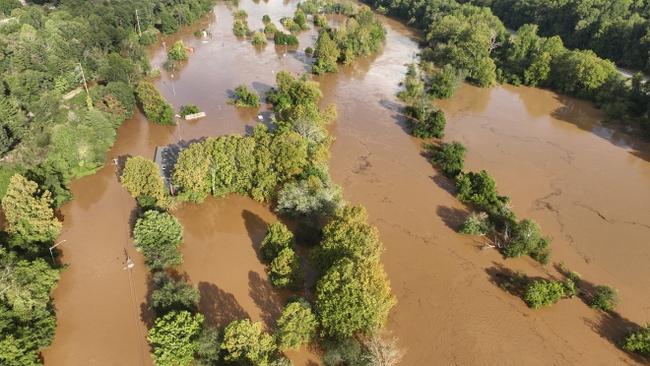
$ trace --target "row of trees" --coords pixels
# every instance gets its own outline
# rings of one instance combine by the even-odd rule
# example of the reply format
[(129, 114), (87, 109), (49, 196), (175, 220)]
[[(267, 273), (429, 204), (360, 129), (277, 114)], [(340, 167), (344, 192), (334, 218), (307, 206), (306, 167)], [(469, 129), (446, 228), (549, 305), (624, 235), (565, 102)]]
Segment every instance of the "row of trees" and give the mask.
[(29, 180), (20, 174), (16, 174), (11, 177), (6, 193), (2, 199), (2, 209), (5, 215), (5, 232), (1, 239), (0, 248), (0, 364), (10, 366), (25, 366), (42, 364), (39, 357), (40, 350), (50, 345), (54, 336), (56, 320), (50, 293), (58, 282), (60, 269), (55, 267), (49, 261), (50, 254), (48, 250), (60, 233), (62, 226), (54, 215), (52, 197), (49, 191), (39, 189), (37, 183)]
[(367, 56), (379, 50), (385, 38), (385, 30), (381, 22), (376, 19), (372, 11), (367, 6), (361, 6), (352, 14), (348, 16), (344, 23), (337, 28), (324, 27), (319, 33), (314, 52), (315, 62), (312, 68), (312, 72), (319, 74), (337, 72), (337, 63), (350, 64), (356, 58), (360, 56)]
[[(609, 119), (637, 126), (650, 134), (650, 86), (643, 82), (640, 75), (635, 76), (631, 83), (618, 73), (613, 62), (599, 58), (593, 51), (570, 50), (566, 48), (558, 35), (548, 38), (537, 36), (537, 25), (523, 25), (514, 36), (507, 33), (502, 22), (486, 7), (460, 3), (454, 0), (430, 1), (407, 1), (378, 0), (369, 2), (380, 10), (402, 17), (426, 33), (427, 45), (421, 55), (423, 61), (431, 61), (438, 65), (440, 71), (436, 78), (441, 79), (446, 68), (446, 80), (453, 81), (453, 75), (461, 75), (471, 82), (481, 86), (489, 86), (498, 81), (552, 88), (564, 93), (593, 101), (604, 109)], [(513, 14), (508, 6), (507, 13)], [(482, 4), (488, 1), (475, 1)]]
[[(4, 158), (0, 166), (0, 192), (4, 192), (13, 173), (21, 172), (51, 192), (57, 206), (71, 197), (66, 186), (71, 179), (92, 173), (105, 162), (105, 154), (114, 141), (116, 128), (134, 112), (134, 88), (137, 82), (151, 71), (144, 47), (156, 40), (159, 33), (171, 33), (201, 16), (212, 8), (213, 0), (129, 0), (96, 4), (81, 0), (63, 0), (57, 2), (57, 8), (35, 5), (22, 6), (16, 3), (3, 3), (2, 11), (16, 19), (1, 26), (0, 57), (0, 154)], [(71, 91), (82, 86), (82, 72), (90, 87), (89, 96), (82, 92), (75, 97), (64, 96)], [(142, 36), (138, 33), (136, 10), (139, 16)]]

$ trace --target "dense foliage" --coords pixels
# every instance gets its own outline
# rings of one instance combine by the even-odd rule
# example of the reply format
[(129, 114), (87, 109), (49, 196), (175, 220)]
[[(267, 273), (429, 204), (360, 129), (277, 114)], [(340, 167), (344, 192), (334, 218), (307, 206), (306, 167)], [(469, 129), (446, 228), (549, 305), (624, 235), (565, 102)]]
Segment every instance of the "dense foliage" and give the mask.
[(554, 304), (565, 296), (565, 288), (563, 283), (559, 281), (545, 280), (537, 280), (531, 282), (527, 287), (524, 295), (524, 299), (530, 308), (536, 309), (544, 306), (548, 306)]
[(168, 213), (151, 210), (144, 213), (142, 217), (137, 220), (133, 232), (133, 236), (136, 248), (144, 254), (147, 265), (153, 268), (165, 268), (181, 264), (182, 258), (178, 248), (182, 240), (182, 227), (178, 221)]
[(171, 311), (185, 311), (196, 312), (200, 297), (198, 290), (184, 281), (175, 279), (163, 272), (155, 272), (152, 280), (154, 288), (151, 295), (151, 308), (159, 317)]
[(639, 69), (647, 69), (650, 61), (650, 44), (647, 39), (650, 32), (650, 4), (646, 2), (622, 0), (604, 1), (568, 0), (556, 2), (552, 1), (496, 0), (470, 0), (475, 4), (490, 7), (511, 29), (516, 29), (526, 24), (536, 24), (544, 36), (560, 35), (570, 48), (590, 48), (603, 58), (612, 59), (624, 66)]
[(618, 295), (616, 290), (608, 286), (599, 285), (595, 288), (590, 301), (590, 305), (592, 308), (599, 309), (603, 311), (612, 311), (618, 303)]
[(151, 121), (155, 123), (167, 125), (174, 124), (174, 112), (172, 107), (165, 100), (157, 89), (151, 82), (146, 81), (142, 81), (136, 86), (135, 90), (138, 101), (142, 107), (145, 116)]
[(221, 348), (224, 353), (224, 360), (231, 363), (247, 365), (267, 365), (272, 355), (276, 350), (276, 345), (273, 336), (263, 331), (262, 324), (258, 322), (253, 322), (248, 319), (234, 321), (225, 328)]
[[(0, 11), (7, 12), (11, 10), (15, 20), (4, 24), (1, 29), (0, 54), (0, 90), (0, 154), (7, 157), (0, 165), (0, 170), (21, 170), (53, 194), (54, 202), (59, 205), (71, 197), (66, 187), (71, 179), (92, 173), (105, 162), (105, 154), (114, 141), (116, 128), (134, 112), (133, 87), (150, 69), (143, 45), (152, 43), (160, 32), (168, 34), (197, 19), (211, 9), (213, 0), (129, 0), (97, 3), (80, 0), (60, 0), (55, 7), (31, 5), (23, 7), (17, 2), (3, 2)], [(143, 37), (138, 37), (135, 12), (138, 9)], [(82, 90), (82, 71), (90, 87), (88, 95)], [(75, 90), (81, 91), (78, 95), (68, 93)]]
[(156, 366), (185, 366), (189, 365), (193, 362), (197, 344), (195, 341), (199, 337), (204, 318), (202, 314), (193, 314), (187, 311), (172, 311), (163, 316), (156, 319), (154, 325), (149, 331), (147, 338), (153, 349), (153, 355)]
[(263, 259), (268, 262), (272, 261), (284, 248), (289, 248), (293, 245), (294, 237), (292, 232), (281, 222), (277, 222), (269, 225), (266, 235), (261, 244), (261, 254)]
[(130, 194), (140, 202), (152, 202), (158, 206), (165, 207), (168, 203), (165, 185), (161, 176), (158, 165), (154, 162), (140, 156), (127, 158), (121, 177), (121, 184), (128, 190)]
[(291, 302), (286, 305), (277, 321), (277, 325), (278, 329), (276, 334), (278, 346), (280, 350), (294, 349), (310, 342), (315, 337), (318, 324), (316, 317), (312, 311), (311, 305), (305, 300), (301, 298)]
[(431, 162), (435, 165), (448, 177), (453, 178), (464, 170), (464, 160), (466, 152), (466, 148), (460, 143), (455, 141), (450, 143), (442, 143), (439, 147), (431, 148)]
[[(441, 98), (450, 96), (455, 80), (461, 75), (477, 85), (490, 86), (498, 80), (514, 83), (549, 87), (564, 93), (594, 101), (604, 109), (609, 119), (639, 126), (650, 133), (650, 87), (637, 76), (630, 84), (618, 73), (612, 62), (599, 58), (593, 51), (568, 50), (558, 35), (548, 38), (537, 35), (538, 26), (519, 23), (520, 28), (515, 35), (508, 35), (501, 21), (491, 13), (489, 8), (460, 3), (454, 0), (426, 1), (416, 1), (374, 0), (369, 2), (380, 9), (403, 18), (427, 33), (427, 45), (421, 56), (423, 64), (432, 61), (441, 68), (426, 77), (429, 95)], [(522, 0), (477, 0), (470, 2), (480, 5), (500, 4), (498, 13), (514, 17), (520, 16), (510, 8), (532, 3)], [(541, 1), (526, 9), (544, 9), (551, 5), (547, 2)], [(597, 16), (600, 10), (589, 10), (590, 5), (583, 4), (585, 8), (578, 7), (587, 14)], [(582, 4), (579, 0), (566, 0), (560, 4)], [(646, 53), (650, 44), (635, 48), (635, 52), (647, 48), (641, 53)], [(589, 22), (578, 24), (585, 25), (596, 19), (591, 17)], [(548, 36), (555, 32), (543, 32)], [(597, 9), (607, 2), (601, 2)], [(541, 29), (547, 28), (540, 24)]]
[(351, 15), (337, 28), (323, 28), (319, 33), (314, 52), (315, 62), (313, 66), (312, 71), (317, 74), (336, 72), (337, 68), (337, 63), (350, 64), (355, 59), (360, 56), (367, 56), (379, 50), (385, 37), (385, 30), (381, 22), (376, 19), (372, 11), (367, 6), (361, 6)]

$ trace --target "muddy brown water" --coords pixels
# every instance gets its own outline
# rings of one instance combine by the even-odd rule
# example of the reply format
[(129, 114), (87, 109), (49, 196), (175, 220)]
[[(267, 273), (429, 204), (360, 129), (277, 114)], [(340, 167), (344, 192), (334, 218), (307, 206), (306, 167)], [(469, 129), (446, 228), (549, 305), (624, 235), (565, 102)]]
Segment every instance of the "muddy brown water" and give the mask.
[[(503, 260), (494, 250), (480, 250), (481, 241), (457, 234), (454, 230), (468, 211), (453, 197), (452, 184), (437, 173), (421, 155), (421, 141), (408, 136), (394, 95), (417, 46), (414, 33), (397, 22), (382, 17), (389, 32), (383, 52), (319, 79), (327, 103), (336, 103), (340, 117), (331, 130), (335, 138), (330, 165), (334, 180), (343, 186), (346, 200), (367, 207), (372, 224), (377, 226), (387, 250), (382, 258), (398, 300), (387, 327), (405, 351), (403, 365), (612, 365), (641, 363), (618, 349), (615, 343), (630, 324), (649, 321), (650, 251), (650, 175), (650, 147), (599, 123), (601, 114), (587, 104), (538, 89), (506, 87), (487, 89), (462, 86), (454, 97), (438, 104), (448, 114), (447, 140), (461, 140), (468, 148), (467, 167), (474, 170), (487, 169), (495, 176), (501, 193), (511, 195), (518, 216), (534, 218), (553, 239), (553, 262), (562, 262), (594, 284), (608, 284), (619, 289), (622, 300), (615, 317), (593, 311), (578, 299), (563, 300), (549, 309), (530, 311), (520, 299), (501, 290), (496, 284), (509, 271), (523, 271), (533, 276), (559, 276), (553, 265), (542, 267), (527, 259)], [(62, 262), (68, 265), (54, 294), (58, 323), (54, 344), (42, 353), (46, 365), (151, 365), (146, 339), (147, 271), (128, 234), (135, 203), (119, 184), (113, 167), (109, 164), (96, 174), (72, 182), (75, 199), (63, 207)], [(163, 72), (157, 86), (175, 107), (192, 102), (208, 113), (208, 118), (171, 127), (151, 125), (140, 114), (120, 127), (117, 140), (107, 159), (136, 155), (152, 157), (155, 146), (226, 133), (246, 133), (257, 121), (256, 111), (236, 109), (226, 103), (229, 91), (244, 83), (262, 93), (274, 84), (275, 74), (282, 69), (297, 73), (308, 70), (303, 49), (315, 41), (315, 31), (302, 32), (298, 51), (271, 44), (260, 50), (232, 36), (230, 8), (220, 3), (213, 13), (174, 37), (165, 39), (167, 46), (180, 38), (195, 49), (188, 62), (173, 73)], [(181, 207), (174, 213), (185, 226), (184, 263), (178, 270), (202, 291), (201, 309), (212, 324), (221, 325), (245, 315), (271, 326), (287, 295), (272, 290), (255, 251), (267, 223), (278, 220), (268, 208), (243, 197), (234, 196)], [(275, 1), (254, 3), (246, 0), (239, 5), (248, 12), (251, 29), (261, 28), (261, 16), (268, 13), (275, 22), (292, 13), (296, 3)], [(318, 357), (305, 350), (289, 354), (296, 365), (314, 365)], [(159, 65), (166, 59), (162, 44), (151, 49), (152, 64)], [(206, 39), (194, 38), (193, 31), (208, 28), (213, 36)], [(132, 271), (125, 270), (125, 250), (136, 262)]]

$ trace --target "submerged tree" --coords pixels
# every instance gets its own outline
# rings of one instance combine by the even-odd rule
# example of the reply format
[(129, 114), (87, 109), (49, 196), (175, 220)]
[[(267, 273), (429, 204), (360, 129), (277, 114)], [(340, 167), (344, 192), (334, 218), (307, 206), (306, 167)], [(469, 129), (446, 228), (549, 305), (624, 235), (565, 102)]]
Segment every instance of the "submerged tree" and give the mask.
[(153, 349), (153, 355), (156, 366), (185, 366), (189, 365), (193, 362), (197, 344), (196, 341), (199, 337), (204, 319), (203, 314), (193, 314), (187, 311), (172, 311), (161, 317), (156, 319), (154, 325), (150, 330), (147, 338)]
[(142, 81), (137, 84), (135, 91), (139, 102), (147, 119), (155, 123), (166, 125), (174, 124), (174, 113), (173, 109), (165, 100), (153, 84), (146, 81)]
[(309, 343), (316, 334), (317, 325), (318, 325), (316, 317), (313, 313), (310, 304), (305, 300), (301, 298), (287, 304), (283, 310), (277, 322), (277, 330), (276, 334), (279, 350), (294, 349)]
[(134, 241), (137, 249), (142, 252), (148, 265), (153, 268), (165, 268), (180, 264), (182, 259), (178, 247), (182, 240), (182, 225), (169, 213), (150, 210), (137, 220), (133, 233)]
[(247, 319), (233, 321), (225, 328), (221, 348), (224, 353), (224, 360), (231, 363), (257, 365), (263, 365), (268, 364), (271, 354), (277, 350), (273, 336), (263, 331), (261, 323), (252, 321)]
[(165, 206), (167, 203), (167, 196), (165, 192), (165, 188), (158, 165), (154, 162), (140, 156), (127, 158), (121, 177), (121, 183), (129, 192), (134, 198), (138, 199), (141, 203), (146, 202), (152, 202), (160, 206)]

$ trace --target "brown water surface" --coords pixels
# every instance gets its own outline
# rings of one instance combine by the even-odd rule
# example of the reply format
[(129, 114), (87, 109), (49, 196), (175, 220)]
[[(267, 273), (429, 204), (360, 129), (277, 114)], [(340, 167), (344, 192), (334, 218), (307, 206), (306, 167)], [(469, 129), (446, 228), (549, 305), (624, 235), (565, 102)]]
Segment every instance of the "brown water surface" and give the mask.
[[(372, 223), (378, 227), (387, 251), (382, 258), (398, 300), (387, 325), (406, 352), (403, 365), (614, 365), (639, 363), (614, 345), (628, 326), (650, 320), (647, 312), (650, 301), (650, 246), (650, 167), (648, 146), (598, 123), (601, 114), (584, 103), (538, 89), (506, 87), (483, 89), (463, 85), (452, 99), (438, 103), (448, 118), (447, 140), (459, 140), (469, 147), (467, 167), (474, 170), (487, 169), (495, 176), (501, 193), (511, 195), (518, 216), (534, 218), (553, 239), (553, 260), (581, 273), (588, 282), (616, 286), (622, 298), (618, 317), (597, 313), (577, 299), (563, 300), (549, 309), (530, 311), (520, 299), (501, 290), (496, 284), (511, 271), (521, 270), (533, 276), (559, 276), (552, 266), (542, 267), (527, 259), (503, 260), (494, 250), (480, 250), (481, 242), (454, 232), (468, 211), (453, 196), (452, 183), (441, 177), (421, 155), (421, 141), (408, 137), (394, 96), (417, 47), (415, 34), (397, 22), (382, 17), (389, 32), (382, 53), (341, 69), (339, 73), (318, 78), (327, 103), (336, 103), (340, 117), (332, 130), (336, 140), (332, 149), (331, 169), (335, 181), (343, 186), (347, 201), (366, 206)], [(63, 263), (69, 264), (54, 295), (59, 323), (54, 344), (42, 354), (47, 365), (128, 365), (151, 364), (145, 338), (147, 271), (128, 237), (134, 202), (119, 184), (111, 165), (72, 184), (75, 199), (64, 207)], [(301, 50), (315, 42), (315, 30), (301, 33), (299, 51), (270, 44), (261, 50), (232, 36), (230, 9), (222, 3), (198, 24), (165, 41), (168, 46), (179, 38), (195, 49), (188, 62), (174, 73), (163, 72), (157, 86), (176, 108), (188, 103), (197, 104), (209, 117), (170, 128), (149, 124), (139, 115), (119, 128), (117, 141), (108, 157), (134, 155), (153, 156), (154, 146), (226, 133), (244, 133), (257, 122), (257, 112), (227, 105), (228, 92), (244, 83), (263, 93), (273, 84), (277, 71), (305, 72), (309, 61)], [(202, 293), (201, 309), (212, 324), (222, 325), (235, 318), (247, 316), (271, 326), (287, 294), (273, 292), (255, 252), (266, 224), (277, 219), (266, 207), (236, 195), (223, 199), (210, 199), (200, 206), (185, 205), (174, 212), (185, 227), (184, 262), (179, 269)], [(274, 1), (255, 3), (245, 0), (239, 6), (248, 12), (251, 29), (261, 28), (261, 15), (268, 13), (275, 22), (292, 13), (296, 3)], [(291, 352), (295, 365), (310, 365), (318, 359), (307, 352)], [(166, 56), (161, 44), (150, 51), (153, 65), (162, 65)], [(132, 272), (124, 270), (125, 250), (136, 260)], [(195, 30), (208, 28), (213, 36), (203, 39), (192, 36)]]

